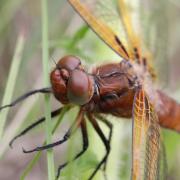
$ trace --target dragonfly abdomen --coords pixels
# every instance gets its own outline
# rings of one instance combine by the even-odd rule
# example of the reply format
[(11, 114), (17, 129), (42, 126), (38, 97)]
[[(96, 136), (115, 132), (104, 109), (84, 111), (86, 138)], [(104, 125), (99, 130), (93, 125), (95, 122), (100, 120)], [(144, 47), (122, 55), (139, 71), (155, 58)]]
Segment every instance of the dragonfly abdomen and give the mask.
[(166, 128), (180, 132), (180, 104), (170, 97), (161, 91), (158, 91), (160, 102), (161, 100), (161, 104), (160, 108), (156, 111), (158, 111), (159, 122), (162, 127)]

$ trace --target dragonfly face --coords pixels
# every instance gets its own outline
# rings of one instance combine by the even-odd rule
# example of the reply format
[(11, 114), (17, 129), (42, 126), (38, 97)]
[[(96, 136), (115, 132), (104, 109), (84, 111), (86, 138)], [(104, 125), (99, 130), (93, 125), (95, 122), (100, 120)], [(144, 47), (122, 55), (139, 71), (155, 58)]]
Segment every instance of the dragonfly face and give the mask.
[(64, 104), (73, 103), (78, 105), (82, 105), (85, 104), (90, 101), (90, 100), (93, 95), (94, 91), (93, 82), (94, 84), (92, 77), (87, 74), (84, 70), (81, 64), (81, 62), (77, 57), (73, 56), (66, 56), (59, 60), (59, 61), (56, 66), (56, 67), (51, 73), (50, 80), (51, 78), (52, 89), (55, 96), (60, 102)]

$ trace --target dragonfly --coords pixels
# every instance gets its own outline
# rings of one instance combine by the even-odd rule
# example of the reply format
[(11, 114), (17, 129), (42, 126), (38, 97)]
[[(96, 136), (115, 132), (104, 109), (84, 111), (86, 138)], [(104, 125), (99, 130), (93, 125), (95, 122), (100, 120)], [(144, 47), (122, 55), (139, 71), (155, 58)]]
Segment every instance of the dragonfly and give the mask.
[[(106, 0), (66, 0), (103, 42), (117, 54), (119, 55), (119, 62), (115, 63), (107, 63), (94, 68), (91, 72), (87, 72), (79, 57), (72, 55), (67, 55), (59, 60), (50, 75), (51, 87), (42, 88), (31, 91), (18, 98), (10, 104), (0, 107), (0, 110), (13, 106), (32, 95), (39, 93), (52, 93), (56, 99), (64, 105), (63, 107), (51, 112), (51, 117), (58, 116), (66, 106), (69, 110), (76, 104), (80, 109), (74, 122), (67, 131), (62, 139), (51, 144), (37, 147), (29, 150), (23, 149), (23, 153), (30, 153), (45, 150), (62, 144), (68, 140), (74, 133), (77, 129), (81, 130), (83, 141), (83, 149), (75, 156), (73, 160), (77, 159), (85, 153), (89, 146), (88, 134), (87, 132), (86, 121), (89, 120), (105, 147), (106, 151), (105, 155), (97, 165), (88, 179), (93, 179), (97, 173), (102, 168), (105, 173), (111, 148), (111, 142), (113, 130), (113, 125), (109, 119), (106, 119), (106, 114), (110, 114), (117, 117), (132, 118), (132, 165), (131, 176), (132, 180), (141, 179), (155, 180), (160, 178), (160, 160), (163, 149), (161, 131), (161, 127), (167, 128), (175, 131), (180, 132), (180, 126), (179, 122), (180, 116), (180, 105), (174, 100), (159, 89), (157, 89), (153, 86), (156, 76), (152, 63), (152, 57), (150, 52), (143, 47), (143, 42), (134, 30), (131, 15), (124, 0), (118, 0), (114, 1)], [(124, 39), (106, 18), (105, 14), (112, 14), (119, 20), (119, 26), (123, 27), (125, 31), (126, 41)], [(15, 140), (25, 134), (36, 126), (44, 122), (45, 118), (43, 117), (32, 124), (25, 129), (11, 140), (10, 147)], [(109, 134), (107, 138), (99, 124), (99, 120), (109, 128)], [(57, 178), (58, 178), (63, 168), (67, 166), (69, 162), (66, 162), (58, 167)], [(104, 7), (104, 13), (98, 13), (98, 7)], [(108, 6), (105, 2), (109, 2), (113, 6)]]

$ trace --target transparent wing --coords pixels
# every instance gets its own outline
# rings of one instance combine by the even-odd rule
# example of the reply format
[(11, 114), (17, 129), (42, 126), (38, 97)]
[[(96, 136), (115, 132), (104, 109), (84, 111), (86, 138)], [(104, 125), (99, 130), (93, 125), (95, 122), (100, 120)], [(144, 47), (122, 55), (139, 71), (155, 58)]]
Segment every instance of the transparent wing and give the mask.
[(143, 89), (139, 89), (136, 93), (133, 106), (133, 150), (132, 148), (133, 156), (132, 175), (132, 179), (142, 179), (153, 180), (158, 179), (159, 173), (158, 174), (160, 151), (160, 128), (158, 122), (158, 118), (155, 112), (153, 107)]
[(125, 35), (123, 32), (123, 25), (121, 24), (118, 10), (117, 5), (117, 1), (105, 0), (68, 0), (69, 2), (87, 23), (96, 34), (108, 45), (118, 54), (122, 57), (127, 60), (133, 60), (129, 50)]
[[(152, 65), (151, 61), (152, 57), (151, 53), (147, 50), (142, 42), (143, 42), (140, 37), (135, 30), (139, 29), (140, 24), (135, 22), (135, 27), (131, 17), (132, 12), (125, 2), (125, 0), (68, 0), (73, 7), (87, 23), (96, 34), (112, 49), (124, 59), (132, 61), (136, 60), (140, 63), (146, 64), (148, 70), (153, 78), (155, 75)], [(141, 47), (143, 44), (143, 50)]]

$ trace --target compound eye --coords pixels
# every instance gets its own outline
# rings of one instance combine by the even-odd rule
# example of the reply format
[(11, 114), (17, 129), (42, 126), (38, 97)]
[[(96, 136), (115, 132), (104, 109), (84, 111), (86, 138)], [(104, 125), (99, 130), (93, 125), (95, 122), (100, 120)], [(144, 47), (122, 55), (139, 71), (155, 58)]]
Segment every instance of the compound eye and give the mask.
[(66, 70), (71, 70), (71, 71), (77, 68), (81, 65), (81, 63), (80, 59), (74, 56), (66, 56), (62, 58), (61, 58), (58, 63), (57, 66), (61, 68), (68, 69)]
[(57, 69), (56, 69), (52, 71), (50, 77), (50, 79), (54, 95), (61, 103), (66, 104), (68, 103), (67, 95), (67, 91), (66, 82), (63, 78), (60, 71)]
[(67, 96), (69, 101), (75, 104), (80, 105), (87, 104), (85, 103), (89, 102), (94, 92), (93, 83), (92, 79), (84, 72), (80, 70), (74, 70), (71, 75), (69, 79), (67, 87), (68, 91), (68, 92)]

